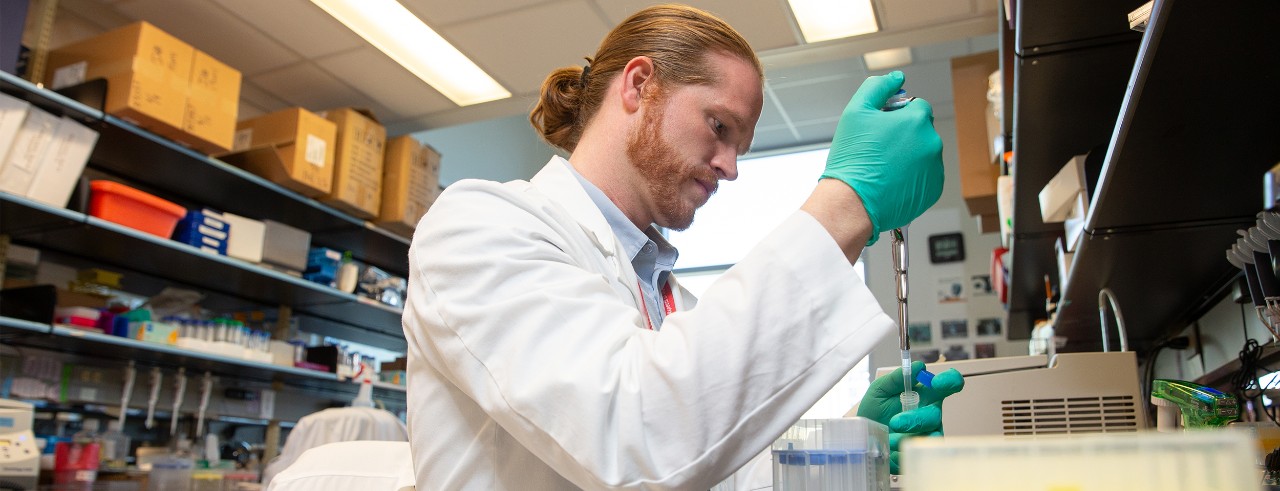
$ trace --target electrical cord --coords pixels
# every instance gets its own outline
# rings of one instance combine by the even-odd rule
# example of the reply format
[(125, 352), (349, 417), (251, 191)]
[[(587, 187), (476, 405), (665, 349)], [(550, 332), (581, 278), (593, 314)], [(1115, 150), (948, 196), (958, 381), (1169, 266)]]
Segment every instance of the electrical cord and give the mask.
[(1263, 354), (1263, 349), (1256, 339), (1248, 338), (1238, 355), (1241, 367), (1232, 377), (1230, 381), (1240, 401), (1253, 401), (1272, 422), (1280, 425), (1276, 417), (1274, 409), (1270, 410), (1262, 402), (1260, 398), (1267, 389), (1273, 388), (1276, 384), (1276, 377), (1271, 380), (1265, 388), (1261, 383), (1259, 372), (1272, 373), (1269, 367), (1261, 365), (1260, 360)]

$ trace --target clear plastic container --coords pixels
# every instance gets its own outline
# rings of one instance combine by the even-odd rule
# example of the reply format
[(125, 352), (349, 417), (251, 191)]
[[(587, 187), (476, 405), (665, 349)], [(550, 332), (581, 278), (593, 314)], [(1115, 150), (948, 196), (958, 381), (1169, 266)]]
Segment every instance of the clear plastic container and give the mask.
[(224, 483), (224, 474), (222, 470), (218, 469), (199, 469), (192, 472), (190, 491), (223, 491)]
[(148, 478), (148, 491), (190, 491), (191, 487), (194, 464), (192, 460), (172, 457), (165, 457), (152, 462), (150, 474)]
[(890, 490), (888, 431), (886, 426), (865, 418), (852, 418), (799, 421), (773, 443), (773, 490), (778, 491), (886, 491)]

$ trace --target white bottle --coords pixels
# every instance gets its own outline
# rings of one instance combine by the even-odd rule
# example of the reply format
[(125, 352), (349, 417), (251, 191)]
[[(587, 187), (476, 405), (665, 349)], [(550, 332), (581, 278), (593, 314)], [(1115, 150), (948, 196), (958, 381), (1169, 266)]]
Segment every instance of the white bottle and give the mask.
[(124, 470), (127, 466), (127, 459), (131, 441), (130, 437), (121, 431), (120, 420), (108, 420), (107, 431), (100, 435), (101, 445), (100, 461), (102, 469), (115, 470)]

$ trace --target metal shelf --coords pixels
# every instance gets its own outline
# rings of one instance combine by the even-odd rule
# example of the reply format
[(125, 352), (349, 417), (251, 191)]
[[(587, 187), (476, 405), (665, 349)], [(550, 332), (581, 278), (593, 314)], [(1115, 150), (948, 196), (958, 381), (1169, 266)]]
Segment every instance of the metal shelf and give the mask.
[(187, 284), (198, 288), (265, 304), (290, 305), (300, 313), (350, 325), (361, 331), (403, 340), (400, 319), (402, 310), (363, 299), (355, 295), (232, 258), (203, 251), (181, 243), (158, 237), (94, 217), (50, 207), (0, 192), (0, 218), (11, 215), (25, 217), (27, 227), (13, 227), (6, 221), (0, 230), (11, 235), (16, 241)]
[(1126, 14), (1142, 5), (1147, 0), (1076, 0), (1068, 2), (1059, 2), (1039, 0), (1018, 0), (1016, 8), (1017, 20), (1016, 49), (1019, 56), (1031, 56), (1081, 48), (1120, 41), (1136, 41), (1141, 34), (1129, 30)]
[(1280, 83), (1280, 65), (1266, 61), (1280, 57), (1280, 40), (1270, 32), (1280, 18), (1280, 4), (1237, 1), (1205, 3), (1188, 0), (1157, 0), (1153, 10), (1085, 226), (1088, 236), (1076, 254), (1056, 331), (1073, 339), (1068, 350), (1092, 349), (1100, 345), (1096, 298), (1099, 288), (1111, 287), (1124, 310), (1131, 344), (1143, 349), (1191, 323), (1223, 296), (1225, 286), (1239, 274), (1221, 256), (1236, 238), (1235, 230), (1250, 227), (1263, 203), (1259, 182), (1263, 172), (1280, 161), (1280, 139), (1274, 138), (1274, 115), (1280, 111), (1280, 101), (1264, 96), (1235, 111), (1221, 100), (1205, 96), (1224, 90), (1214, 74), (1231, 73), (1229, 91), (1266, 94)]
[[(1076, 253), (1076, 263), (1070, 272), (1054, 332), (1069, 339), (1065, 351), (1099, 351), (1102, 345), (1097, 299), (1098, 293), (1104, 286), (1111, 289), (1123, 312), (1131, 348), (1141, 352), (1203, 315), (1220, 298), (1217, 294), (1240, 273), (1223, 258), (1223, 252), (1234, 236), (1236, 229), (1249, 227), (1251, 221), (1186, 225), (1170, 229), (1086, 236)], [(1113, 329), (1110, 340), (1112, 346), (1117, 346), (1118, 339)], [(1108, 324), (1115, 328), (1109, 316)]]
[(351, 251), (356, 258), (401, 276), (408, 276), (407, 251), (410, 240), (343, 213), (220, 160), (200, 154), (132, 124), (6, 73), (0, 72), (0, 89), (30, 101), (49, 111), (77, 119), (101, 134), (90, 158), (90, 167), (125, 176), (132, 180), (217, 209), (257, 219), (271, 219), (311, 232), (313, 244)]
[[(141, 341), (74, 328), (36, 323), (0, 316), (0, 333), (4, 334), (6, 344), (26, 346), (119, 361), (135, 360), (143, 364), (177, 368), (184, 367), (189, 371), (209, 371), (219, 375), (270, 382), (279, 381), (291, 386), (354, 393), (359, 385), (348, 380), (342, 380), (332, 373), (269, 364), (189, 350), (167, 345)], [(374, 389), (383, 392), (383, 397), (390, 396), (403, 402), (405, 387), (375, 381)]]
[(1045, 224), (1041, 218), (1038, 203), (1038, 193), (1067, 161), (1076, 155), (1107, 148), (1139, 44), (1135, 40), (1028, 58), (1016, 57), (1013, 122), (1013, 139), (1014, 161), (1010, 171), (1014, 180), (1013, 223), (1014, 231), (1007, 327), (1011, 340), (1028, 337), (1036, 319), (1045, 319), (1044, 276), (1049, 274), (1052, 284), (1059, 284), (1054, 248), (1056, 238), (1063, 235), (1062, 224)]

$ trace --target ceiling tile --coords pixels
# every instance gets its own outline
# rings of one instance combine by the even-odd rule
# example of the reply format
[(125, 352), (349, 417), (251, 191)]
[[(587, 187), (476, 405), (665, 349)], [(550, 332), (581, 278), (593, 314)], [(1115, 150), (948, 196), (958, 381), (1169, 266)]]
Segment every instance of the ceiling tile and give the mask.
[(757, 152), (781, 148), (796, 146), (799, 142), (789, 129), (775, 129), (771, 130), (758, 130), (755, 134), (751, 147), (751, 152)]
[(351, 106), (369, 108), (381, 119), (387, 110), (322, 69), (311, 63), (302, 63), (285, 68), (255, 76), (250, 81), (260, 86), (267, 92), (293, 106), (300, 106), (312, 111), (320, 111), (336, 107)]
[(331, 16), (307, 0), (216, 0), (246, 22), (307, 58), (314, 58), (366, 45), (361, 38)]
[(776, 88), (774, 91), (793, 123), (798, 125), (809, 120), (832, 118), (838, 116), (863, 80), (850, 77), (827, 77), (811, 83), (799, 84)]
[[(445, 28), (442, 34), (509, 90), (515, 93), (535, 93), (547, 75), (557, 67), (583, 63), (583, 57), (590, 56), (608, 29), (591, 8), (582, 2), (562, 2), (542, 5), (514, 13), (494, 16)], [(498, 33), (512, 33), (512, 38), (504, 37)]]
[(363, 93), (391, 111), (381, 116), (385, 123), (403, 120), (434, 112), (458, 107), (438, 92), (376, 49), (369, 47), (358, 50), (316, 60), (318, 65), (340, 79), (359, 86)]
[(782, 114), (777, 108), (776, 100), (772, 94), (770, 89), (766, 86), (761, 114), (756, 126), (756, 130), (777, 127), (787, 127), (788, 125), (784, 119)]
[[(293, 105), (272, 95), (264, 90), (253, 82), (247, 79), (243, 79), (241, 86), (240, 96), (242, 104), (248, 103), (265, 111), (271, 112), (284, 109)], [(245, 119), (242, 115), (239, 119)]]
[(929, 25), (952, 19), (971, 16), (973, 7), (969, 1), (905, 0), (879, 0), (879, 17), (883, 31), (898, 30)]
[[(800, 40), (794, 26), (791, 14), (784, 1), (778, 0), (689, 0), (682, 3), (708, 11), (721, 18), (741, 33), (756, 52), (799, 45)], [(610, 28), (624, 20), (632, 14), (648, 6), (668, 2), (649, 0), (594, 0), (608, 17), (611, 24)]]
[(242, 121), (264, 115), (269, 112), (247, 101), (242, 99), (239, 103), (237, 117), (238, 121)]
[[(400, 0), (404, 6), (434, 28), (443, 28), (460, 22), (478, 19), (484, 17), (508, 12), (547, 2), (549, 0), (478, 0), (468, 1), (446, 0)], [(573, 0), (580, 3), (585, 0)]]
[[(775, 88), (814, 83), (829, 79), (853, 79), (859, 81), (852, 87), (855, 88), (868, 75), (859, 57), (807, 65), (801, 65), (776, 68), (765, 67), (767, 79)], [(851, 90), (848, 95), (853, 95)]]
[(822, 120), (813, 120), (801, 125), (797, 125), (797, 130), (800, 135), (799, 143), (803, 144), (830, 143), (833, 137), (837, 121), (837, 118), (833, 117)]
[(148, 21), (247, 75), (252, 75), (298, 62), (299, 58), (296, 53), (277, 42), (215, 3), (202, 0), (133, 0), (116, 4), (121, 12), (134, 18)]
[(954, 97), (952, 91), (950, 67), (950, 60), (915, 64), (901, 68), (906, 78), (904, 87), (910, 95), (923, 98), (935, 104), (944, 101), (952, 101)]
[(961, 39), (959, 40), (928, 45), (916, 46), (912, 48), (915, 62), (942, 61), (949, 60), (955, 57), (964, 56), (970, 53), (970, 45), (967, 39)]

